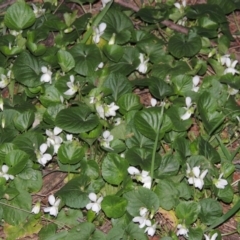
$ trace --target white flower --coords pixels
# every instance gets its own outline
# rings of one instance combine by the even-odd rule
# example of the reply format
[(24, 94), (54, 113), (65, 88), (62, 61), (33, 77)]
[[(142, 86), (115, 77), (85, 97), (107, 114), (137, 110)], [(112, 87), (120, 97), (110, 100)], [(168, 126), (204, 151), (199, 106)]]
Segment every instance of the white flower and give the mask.
[(228, 54), (224, 55), (220, 58), (220, 60), (221, 64), (224, 65), (226, 64), (227, 59), (230, 59), (230, 55)]
[(228, 85), (228, 91), (229, 95), (235, 95), (240, 91), (237, 89), (235, 89), (231, 87)]
[[(21, 34), (22, 32), (22, 30), (18, 31), (14, 30), (9, 30), (10, 34), (14, 36), (17, 36)], [(11, 49), (11, 47), (8, 48)]]
[(115, 118), (114, 121), (114, 125), (116, 126), (120, 125), (122, 121), (121, 118)]
[(182, 121), (183, 120), (185, 120), (189, 119), (194, 111), (195, 110), (191, 107), (192, 105), (192, 101), (190, 97), (186, 97), (185, 101), (186, 105), (187, 106), (183, 108), (186, 110), (185, 114), (181, 116)]
[(113, 135), (110, 134), (110, 131), (106, 130), (107, 131), (104, 131), (102, 135), (103, 139), (101, 141), (101, 146), (102, 146), (109, 149), (114, 150), (110, 147), (110, 143), (113, 139), (114, 138)]
[(3, 112), (4, 106), (3, 99), (4, 98), (0, 97), (0, 108)]
[(57, 199), (57, 201), (54, 196), (55, 195), (51, 195), (48, 197), (48, 201), (51, 206), (52, 204), (52, 207), (50, 207), (44, 208), (44, 212), (49, 212), (49, 214), (55, 216), (55, 218), (58, 214), (58, 209), (61, 199)]
[(94, 43), (97, 43), (95, 44), (99, 43), (100, 39), (100, 38), (103, 34), (107, 26), (107, 24), (105, 23), (100, 23), (98, 27), (93, 28), (93, 39)]
[(217, 188), (222, 189), (224, 189), (227, 184), (228, 184), (227, 180), (223, 179), (222, 180), (223, 173), (221, 173), (218, 179), (213, 179), (213, 182)]
[(88, 196), (91, 201), (91, 202), (86, 205), (86, 208), (89, 210), (90, 209), (98, 214), (101, 209), (101, 203), (103, 199), (103, 197), (99, 197), (97, 200), (97, 195), (94, 193), (90, 193)]
[(70, 76), (70, 81), (66, 83), (69, 89), (63, 93), (66, 95), (69, 95), (70, 96), (75, 94), (78, 90), (78, 86), (74, 84), (74, 80), (75, 80), (73, 75)]
[(44, 14), (46, 10), (41, 7), (37, 7), (36, 5), (32, 3), (33, 11), (35, 15), (36, 18), (38, 18)]
[(128, 173), (135, 176), (137, 181), (139, 181), (143, 183), (143, 187), (150, 189), (151, 188), (151, 184), (152, 180), (150, 176), (149, 177), (149, 172), (148, 172), (144, 170), (141, 173), (138, 169), (134, 167), (130, 166), (128, 169)]
[(146, 233), (146, 231), (149, 236), (153, 236), (155, 234), (156, 230), (157, 223), (153, 224), (150, 222), (150, 225), (149, 222), (146, 222), (147, 227), (144, 232)]
[(100, 118), (105, 119), (105, 114), (103, 105), (97, 103), (96, 106), (96, 110), (100, 117)]
[(131, 220), (134, 222), (138, 222), (139, 224), (139, 228), (144, 228), (146, 224), (148, 226), (149, 226), (151, 225), (151, 221), (147, 218), (148, 212), (149, 211), (145, 208), (143, 207), (141, 208), (140, 209), (140, 216), (135, 217)]
[(52, 73), (46, 66), (42, 66), (44, 67), (41, 67), (41, 70), (43, 74), (42, 75), (40, 79), (41, 82), (49, 82), (50, 84), (52, 83), (51, 79), (52, 75)]
[(34, 207), (33, 207), (31, 212), (35, 214), (38, 214), (40, 211), (40, 202), (37, 202)]
[(235, 75), (235, 73), (239, 74), (239, 71), (236, 70), (235, 67), (238, 62), (237, 60), (233, 61), (229, 58), (227, 58), (226, 61), (226, 63), (225, 63), (227, 67), (224, 72), (224, 74), (231, 73), (233, 74), (231, 75)]
[(194, 188), (199, 188), (201, 190), (203, 188), (204, 182), (203, 180), (207, 173), (208, 173), (208, 169), (204, 170), (200, 175), (200, 168), (199, 166), (193, 167), (193, 169), (191, 170), (189, 165), (187, 162), (187, 175), (189, 184), (192, 184), (196, 187)]
[(186, 237), (188, 237), (188, 233), (189, 231), (186, 227), (185, 225), (178, 224), (177, 227), (178, 230), (176, 234), (178, 235), (176, 236), (182, 235)]
[(116, 110), (120, 109), (119, 108), (119, 106), (115, 105), (115, 103), (113, 102), (109, 105), (97, 103), (96, 106), (96, 110), (100, 117), (100, 118), (105, 119), (105, 117), (116, 116)]
[(43, 166), (45, 166), (47, 162), (51, 160), (52, 158), (52, 157), (49, 153), (45, 153), (47, 149), (47, 147), (48, 147), (46, 143), (45, 143), (41, 144), (41, 145), (38, 152), (38, 149), (36, 152), (38, 162)]
[(177, 2), (178, 3), (174, 3), (174, 6), (180, 10), (186, 7), (186, 0), (182, 0), (182, 4), (181, 4)]
[(151, 98), (150, 102), (152, 107), (155, 107), (157, 104), (157, 100), (155, 98)]
[(144, 54), (140, 53), (139, 57), (140, 61), (140, 63), (138, 67), (137, 66), (137, 70), (141, 73), (145, 74), (147, 71), (147, 64), (149, 60), (149, 59), (148, 57), (145, 61), (144, 58)]
[(196, 75), (196, 77), (195, 75), (192, 79), (193, 84), (192, 91), (197, 92), (198, 92), (199, 88), (198, 85), (200, 81), (200, 77)]
[(60, 127), (55, 127), (53, 131), (53, 132), (49, 130), (46, 130), (46, 135), (48, 136), (47, 140), (47, 144), (48, 146), (53, 145), (54, 149), (54, 153), (57, 153), (59, 148), (60, 147), (62, 142), (63, 142), (62, 138), (60, 136), (56, 136), (62, 132), (62, 129), (58, 128)]
[(216, 234), (213, 234), (211, 238), (207, 235), (205, 234), (204, 233), (205, 239), (206, 240), (215, 240), (217, 238), (218, 234), (219, 233), (214, 233)]
[(9, 179), (13, 180), (14, 178), (14, 176), (9, 174), (7, 174), (7, 173), (9, 169), (10, 168), (6, 165), (2, 165), (1, 170), (3, 171), (0, 171), (0, 177), (2, 177), (6, 179), (7, 182)]
[(71, 134), (66, 134), (66, 138), (68, 142), (69, 140), (71, 143), (73, 139), (73, 135)]
[(105, 6), (108, 5), (106, 4), (112, 0), (101, 0), (102, 4), (102, 8), (101, 9), (105, 8)]
[(111, 104), (106, 106), (104, 110), (106, 111), (104, 111), (105, 113), (105, 117), (116, 116), (116, 110), (120, 109), (118, 108), (120, 107), (114, 104), (116, 103), (112, 102)]
[(11, 70), (9, 70), (7, 74), (8, 75), (1, 74), (0, 77), (1, 78), (0, 85), (1, 90), (2, 89), (6, 87), (10, 82), (11, 72)]
[(96, 69), (94, 70), (96, 71), (102, 68), (103, 68), (104, 64), (103, 62), (100, 62)]

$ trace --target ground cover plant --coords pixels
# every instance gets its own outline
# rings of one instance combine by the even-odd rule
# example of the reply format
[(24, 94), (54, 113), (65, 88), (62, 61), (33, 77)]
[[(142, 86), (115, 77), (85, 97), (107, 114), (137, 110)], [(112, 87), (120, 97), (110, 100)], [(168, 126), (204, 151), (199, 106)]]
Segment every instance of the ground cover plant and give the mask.
[[(239, 161), (235, 161), (239, 156), (240, 96), (239, 92), (240, 82), (238, 61), (228, 50), (233, 37), (229, 29), (227, 16), (240, 8), (240, 0), (209, 0), (203, 4), (188, 5), (185, 1), (153, 1), (138, 3), (119, 1), (70, 0), (66, 1), (48, 0), (34, 3), (17, 0), (1, 14), (0, 61), (0, 126), (0, 211), (3, 239), (25, 239), (34, 235), (39, 239), (80, 239), (109, 240), (128, 239), (145, 240), (154, 236), (163, 239), (219, 240), (234, 233), (240, 233), (240, 194), (240, 181), (233, 176), (240, 168)], [(63, 180), (60, 187), (49, 191), (48, 187), (55, 179), (45, 182), (56, 173), (61, 173)], [(222, 232), (217, 228), (233, 217), (236, 224), (234, 232)], [(101, 4), (98, 12), (93, 11), (95, 4)], [(223, 205), (228, 206), (228, 210), (223, 212)], [(47, 189), (43, 195), (42, 189)], [(147, 96), (144, 100), (142, 94)]]

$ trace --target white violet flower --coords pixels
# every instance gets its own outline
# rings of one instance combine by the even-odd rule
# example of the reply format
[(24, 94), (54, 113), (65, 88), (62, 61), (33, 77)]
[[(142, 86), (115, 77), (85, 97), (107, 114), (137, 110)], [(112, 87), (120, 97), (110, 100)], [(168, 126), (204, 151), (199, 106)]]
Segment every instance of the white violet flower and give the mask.
[(96, 71), (103, 68), (104, 64), (103, 62), (100, 62), (96, 69), (94, 70)]
[(196, 75), (196, 77), (195, 75), (192, 79), (193, 84), (192, 91), (197, 92), (198, 92), (199, 88), (198, 85), (200, 81), (200, 77)]
[(90, 210), (94, 211), (97, 215), (101, 209), (101, 203), (103, 199), (103, 197), (101, 197), (97, 198), (97, 195), (94, 193), (90, 193), (88, 196), (91, 201), (91, 202), (86, 205), (86, 207), (88, 210), (92, 209)]
[(174, 6), (180, 10), (181, 10), (186, 7), (186, 0), (182, 0), (182, 4), (178, 3), (179, 2), (175, 3), (174, 2)]
[(221, 173), (218, 179), (213, 179), (213, 182), (218, 189), (224, 189), (227, 184), (228, 184), (227, 180), (223, 179), (222, 180), (223, 173)]
[(151, 98), (150, 102), (152, 107), (155, 107), (157, 104), (157, 100), (155, 98)]
[(46, 143), (42, 143), (44, 144), (41, 144), (39, 150), (36, 151), (37, 159), (38, 163), (39, 163), (43, 166), (45, 166), (47, 162), (51, 160), (52, 158), (52, 157), (49, 153), (45, 153), (48, 147)]
[(106, 106), (104, 110), (105, 114), (105, 117), (116, 116), (116, 112), (119, 108), (120, 107), (114, 104), (116, 103), (112, 102), (111, 104)]
[(37, 7), (36, 5), (32, 3), (33, 11), (35, 15), (36, 18), (38, 18), (44, 14), (46, 10), (41, 7)]
[(51, 195), (48, 197), (48, 201), (50, 205), (53, 205), (50, 207), (44, 208), (44, 212), (49, 212), (49, 214), (55, 216), (55, 218), (58, 214), (58, 208), (60, 204), (61, 199), (57, 199), (57, 201), (54, 196), (55, 195)]
[(194, 188), (199, 188), (201, 190), (203, 188), (204, 182), (203, 180), (208, 172), (208, 169), (204, 170), (200, 175), (200, 168), (199, 166), (193, 167), (193, 169), (192, 170), (187, 162), (187, 175), (189, 184), (193, 185), (196, 187)]
[(55, 127), (53, 131), (53, 132), (49, 130), (46, 130), (46, 135), (48, 136), (47, 140), (47, 144), (48, 146), (53, 145), (54, 149), (54, 153), (57, 153), (59, 148), (60, 147), (62, 142), (63, 142), (62, 138), (60, 136), (56, 136), (59, 135), (62, 131), (63, 130), (58, 127)]
[(131, 175), (135, 176), (136, 180), (141, 182), (143, 183), (143, 187), (150, 189), (151, 188), (151, 184), (152, 180), (150, 175), (149, 177), (149, 172), (144, 170), (141, 173), (137, 168), (130, 166), (128, 169), (128, 173)]
[(105, 7), (107, 4), (108, 3), (112, 0), (101, 0), (102, 4), (102, 8), (101, 9), (105, 8)]
[(10, 82), (11, 70), (9, 70), (7, 74), (8, 75), (1, 74), (0, 77), (1, 81), (0, 82), (0, 88), (2, 89), (6, 87)]
[(94, 43), (97, 43), (95, 44), (99, 43), (100, 39), (100, 38), (103, 34), (107, 26), (107, 24), (105, 23), (100, 23), (98, 27), (94, 27), (93, 30), (93, 39)]
[(236, 70), (235, 67), (238, 62), (238, 60), (233, 61), (229, 58), (227, 58), (226, 61), (226, 63), (225, 63), (227, 67), (224, 72), (224, 74), (231, 73), (233, 74), (231, 75), (235, 75), (236, 73), (239, 74), (239, 71)]
[(107, 131), (104, 131), (102, 135), (103, 139), (101, 141), (101, 146), (105, 147), (106, 148), (113, 150), (110, 146), (110, 143), (113, 139), (114, 138), (113, 135), (111, 135), (110, 131), (106, 130)]
[(186, 110), (185, 115), (184, 113), (181, 117), (182, 120), (186, 120), (190, 118), (194, 111), (194, 108), (190, 106), (192, 106), (192, 101), (190, 97), (186, 97), (185, 101), (186, 105), (187, 106), (183, 108)]
[(44, 66), (40, 68), (42, 69), (41, 70), (43, 74), (42, 75), (40, 79), (41, 82), (47, 82), (45, 83), (49, 82), (51, 85), (52, 81), (52, 78), (51, 80), (52, 76), (52, 72), (45, 66)]
[(121, 118), (115, 118), (114, 121), (114, 125), (117, 126), (121, 124), (122, 120)]
[(78, 90), (78, 86), (75, 84), (74, 83), (74, 79), (75, 81), (74, 75), (71, 75), (70, 77), (70, 81), (66, 83), (69, 89), (63, 93), (66, 95), (71, 96), (75, 94)]
[(96, 105), (96, 110), (98, 114), (100, 117), (100, 118), (105, 119), (105, 113), (103, 105), (102, 105), (98, 103)]
[(220, 58), (220, 60), (221, 64), (224, 65), (226, 64), (227, 59), (230, 59), (230, 55), (228, 54), (224, 55)]
[(189, 231), (185, 225), (179, 224), (177, 225), (177, 229), (178, 229), (176, 234), (178, 235), (176, 236), (182, 235), (186, 237), (188, 237), (188, 233)]
[(38, 214), (40, 211), (40, 202), (37, 202), (34, 207), (33, 207), (31, 212), (35, 214)]
[(9, 174), (7, 174), (7, 173), (9, 169), (10, 168), (6, 165), (2, 165), (0, 173), (0, 177), (2, 177), (6, 179), (7, 182), (9, 179), (13, 180), (14, 178), (14, 176)]
[(218, 234), (219, 233), (214, 233), (211, 237), (211, 239), (208, 235), (204, 234), (205, 238), (205, 240), (215, 240), (217, 238)]
[(228, 90), (227, 90), (229, 95), (235, 95), (240, 91), (237, 89), (235, 89), (228, 85)]
[(149, 60), (149, 59), (148, 57), (145, 61), (144, 56), (144, 54), (142, 53), (141, 52), (139, 56), (140, 62), (140, 63), (138, 67), (137, 66), (137, 70), (141, 73), (145, 74), (147, 71), (147, 67), (148, 69), (147, 64)]
[(146, 226), (147, 226), (144, 232), (146, 233), (146, 231), (149, 236), (153, 236), (155, 234), (156, 230), (157, 223), (152, 224), (151, 222), (149, 223), (150, 222), (146, 222)]
[(143, 207), (139, 209), (140, 213), (140, 216), (137, 216), (132, 219), (133, 222), (138, 222), (139, 224), (139, 228), (144, 228), (146, 225), (149, 226), (151, 225), (151, 221), (147, 218), (148, 212), (149, 211), (145, 208)]
[(73, 139), (73, 135), (71, 134), (66, 134), (66, 138), (68, 142), (69, 140), (71, 143)]

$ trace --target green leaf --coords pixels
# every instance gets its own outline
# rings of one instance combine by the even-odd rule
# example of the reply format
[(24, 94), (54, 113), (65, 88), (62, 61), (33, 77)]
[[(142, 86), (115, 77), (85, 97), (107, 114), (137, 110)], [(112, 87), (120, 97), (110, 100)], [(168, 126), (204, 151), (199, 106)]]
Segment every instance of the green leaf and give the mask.
[(179, 195), (178, 191), (174, 185), (170, 180), (161, 180), (157, 185), (154, 192), (156, 193), (159, 199), (160, 207), (161, 207), (166, 210), (170, 210), (175, 207), (179, 201)]
[(71, 227), (79, 225), (79, 224), (78, 220), (84, 217), (83, 216), (82, 212), (78, 209), (75, 209), (65, 208), (64, 211), (60, 211), (58, 215), (57, 216), (57, 222), (62, 224), (63, 225), (71, 226)]
[(54, 104), (61, 103), (61, 95), (62, 95), (55, 86), (51, 85), (46, 87), (44, 93), (40, 95), (40, 98), (39, 98), (43, 106), (47, 107)]
[(73, 141), (69, 143), (63, 143), (60, 147), (58, 151), (58, 157), (61, 162), (61, 163), (66, 164), (76, 164), (81, 161), (84, 156), (85, 153), (84, 148), (79, 145), (79, 142), (75, 141)]
[(65, 204), (71, 208), (82, 208), (86, 206), (90, 201), (88, 197), (88, 192), (87, 194), (86, 189), (88, 185), (90, 180), (87, 176), (83, 175), (80, 176), (75, 178), (74, 178), (71, 180), (55, 194), (59, 197), (65, 202)]
[(35, 170), (29, 167), (25, 166), (25, 167), (18, 175), (18, 177), (14, 179), (14, 182), (17, 188), (20, 189), (22, 188), (27, 191), (32, 193), (36, 193), (41, 190), (43, 183), (42, 171)]
[(119, 111), (123, 114), (132, 110), (140, 110), (138, 109), (142, 108), (142, 104), (140, 102), (140, 97), (138, 95), (131, 93), (127, 93), (123, 95), (118, 99), (117, 104), (120, 108)]
[(161, 178), (169, 176), (173, 176), (173, 175), (177, 174), (178, 171), (180, 166), (179, 160), (177, 159), (176, 155), (170, 154), (166, 154), (162, 159), (159, 165), (159, 167), (155, 172), (155, 174), (157, 178)]
[(103, 50), (103, 51), (107, 58), (108, 58), (112, 61), (115, 62), (119, 62), (119, 61), (122, 57), (124, 53), (124, 50), (122, 46), (114, 45), (104, 45)]
[(18, 147), (12, 143), (4, 143), (0, 145), (0, 165), (3, 165), (3, 162), (5, 162), (5, 158), (8, 153), (14, 150), (18, 149)]
[(151, 77), (150, 82), (149, 89), (151, 93), (154, 97), (158, 99), (162, 99), (167, 96), (171, 96), (173, 93), (172, 87), (164, 81), (159, 78), (155, 77)]
[(211, 96), (211, 94), (205, 91), (200, 96), (198, 100), (197, 105), (198, 110), (203, 122), (204, 126), (206, 129), (209, 135), (211, 135), (219, 126), (223, 121), (224, 119), (225, 118), (223, 114), (218, 112), (217, 109), (217, 100)]
[(15, 226), (19, 225), (25, 221), (29, 215), (31, 210), (32, 205), (32, 201), (31, 196), (28, 192), (21, 189), (16, 197), (10, 201), (0, 200), (3, 202), (7, 204), (8, 205), (1, 206), (3, 210), (3, 214), (2, 219), (3, 217), (4, 221), (11, 225)]
[(24, 2), (19, 2), (21, 1), (14, 3), (13, 5), (9, 7), (4, 17), (4, 23), (8, 28), (13, 29), (18, 31), (29, 27), (35, 22), (35, 16), (30, 6)]
[(188, 202), (181, 202), (177, 205), (176, 210), (176, 216), (180, 219), (184, 220), (184, 222), (188, 225), (189, 225), (195, 222), (198, 217), (199, 213), (201, 209), (201, 207), (198, 203), (190, 201), (186, 201)]
[(208, 0), (207, 3), (210, 4), (218, 5), (222, 10), (225, 14), (228, 14), (234, 11), (236, 8), (234, 1), (230, 0)]
[(42, 134), (35, 132), (26, 132), (25, 134), (19, 135), (14, 139), (13, 143), (20, 149), (24, 151), (28, 154), (31, 159), (36, 159), (36, 155), (35, 153), (36, 149), (39, 149), (40, 145), (45, 142), (45, 140)]
[(5, 160), (6, 164), (9, 166), (9, 170), (8, 173), (14, 175), (15, 175), (21, 172), (25, 167), (29, 158), (29, 156), (24, 152), (20, 150), (13, 150), (6, 155)]
[(123, 56), (117, 63), (115, 62), (111, 62), (109, 65), (109, 71), (112, 73), (119, 73), (126, 76), (128, 75), (135, 70), (138, 66), (140, 62), (139, 59), (139, 51), (134, 47), (129, 46), (125, 46), (124, 48), (124, 52)]
[(81, 223), (77, 226), (68, 231), (68, 234), (65, 239), (66, 240), (70, 238), (73, 239), (78, 239), (80, 235), (81, 236), (81, 240), (87, 240), (92, 239), (91, 236), (95, 230), (95, 225), (93, 223), (85, 222), (83, 223)]
[(75, 62), (73, 56), (67, 51), (63, 50), (59, 50), (57, 54), (58, 60), (59, 65), (60, 65), (63, 72), (65, 73), (69, 71), (73, 68), (75, 67)]
[(82, 43), (78, 43), (80, 44), (77, 44), (69, 50), (70, 54), (72, 55), (74, 59), (76, 64), (74, 70), (79, 74), (84, 76), (88, 76), (92, 74), (95, 71), (99, 64), (102, 60), (100, 52), (97, 46), (95, 45), (87, 45)]
[(223, 201), (223, 202), (227, 203), (231, 203), (233, 199), (234, 195), (234, 194), (233, 190), (231, 186), (227, 185), (224, 189), (220, 189), (218, 190), (217, 197)]
[(215, 164), (220, 162), (221, 158), (217, 151), (212, 147), (210, 143), (206, 141), (201, 137), (200, 136), (199, 145), (199, 155), (202, 155), (206, 157), (211, 163)]
[(108, 183), (117, 185), (121, 183), (127, 175), (128, 162), (123, 158), (121, 158), (118, 154), (110, 153), (104, 158), (102, 165), (102, 175), (103, 177)]
[(193, 86), (192, 77), (185, 75), (179, 75), (171, 78), (171, 80), (173, 83), (173, 85), (174, 93), (178, 95), (187, 97), (189, 92), (191, 91)]
[(132, 87), (129, 81), (124, 75), (117, 73), (111, 73), (106, 79), (103, 85), (103, 87), (105, 87), (111, 89), (112, 93), (112, 95), (115, 101), (117, 101), (120, 97), (121, 96), (126, 93), (130, 93), (132, 89)]
[(102, 200), (101, 206), (103, 210), (107, 216), (107, 217), (112, 218), (118, 218), (122, 216), (125, 213), (127, 205), (127, 200), (121, 197), (112, 195), (107, 195), (109, 196), (104, 197), (103, 202)]
[(87, 132), (95, 128), (99, 123), (98, 117), (96, 115), (92, 114), (90, 108), (86, 105), (82, 104), (78, 107), (71, 107), (67, 109), (64, 109), (59, 112), (56, 117), (56, 125), (62, 129), (71, 133), (80, 133)]
[(116, 34), (115, 43), (118, 44), (123, 44), (129, 41), (129, 40), (131, 36), (131, 30), (133, 29), (133, 25), (131, 20), (122, 12), (118, 10), (110, 9), (105, 15), (101, 21), (107, 24), (107, 27), (104, 32), (103, 37), (104, 38), (109, 41), (113, 34)]
[(191, 57), (198, 53), (201, 49), (202, 46), (201, 39), (199, 36), (192, 32), (191, 32), (187, 35), (181, 34), (179, 33), (170, 38), (168, 47), (171, 54), (176, 57), (178, 58), (187, 57)]
[(160, 205), (158, 196), (155, 193), (148, 189), (146, 188), (140, 187), (136, 190), (130, 191), (124, 194), (124, 196), (128, 201), (127, 211), (133, 216), (139, 216), (139, 214), (140, 208), (144, 207), (148, 209), (151, 213), (151, 211), (156, 212)]
[(35, 117), (34, 112), (29, 110), (30, 111), (22, 112), (24, 113), (19, 113), (15, 118), (14, 120), (14, 124), (17, 129), (21, 131), (25, 131), (33, 124), (34, 120)]
[[(158, 121), (160, 121), (161, 115), (160, 109), (158, 108), (147, 108), (149, 109), (145, 109), (137, 113), (135, 117), (135, 125), (137, 129), (140, 132), (145, 136), (150, 139), (155, 140), (156, 137), (159, 132), (158, 125)], [(163, 130), (162, 127), (161, 130)]]
[(189, 238), (189, 239), (194, 240), (202, 240), (203, 234), (203, 230), (200, 228), (189, 228), (189, 234), (188, 232)]
[(81, 169), (84, 173), (87, 176), (92, 179), (94, 179), (98, 178), (99, 174), (99, 166), (96, 161), (92, 160), (87, 160), (83, 159), (81, 162)]
[(41, 67), (39, 62), (38, 59), (33, 56), (29, 53), (25, 51), (19, 55), (15, 61), (12, 69), (15, 77), (18, 82), (29, 87), (36, 87), (42, 84), (40, 81), (40, 75)]
[[(147, 171), (150, 171), (151, 167), (152, 155), (152, 150), (146, 149), (144, 148), (135, 147), (128, 149), (125, 153), (125, 158), (129, 163), (130, 165), (137, 166), (139, 165), (143, 169)], [(155, 159), (155, 167), (156, 169), (159, 165), (161, 161), (161, 156), (158, 154), (156, 154)]]
[(155, 7), (157, 6), (152, 7), (148, 7), (150, 6), (142, 8), (137, 12), (137, 16), (141, 18), (144, 21), (150, 23), (159, 23), (160, 20), (164, 18), (163, 13), (161, 13), (161, 9), (157, 8)]
[(199, 217), (202, 222), (207, 225), (211, 225), (213, 223), (220, 217), (221, 217), (222, 213), (222, 208), (220, 203), (216, 200), (211, 198), (206, 198), (208, 199), (201, 199), (199, 203), (201, 207), (200, 214), (199, 212)]

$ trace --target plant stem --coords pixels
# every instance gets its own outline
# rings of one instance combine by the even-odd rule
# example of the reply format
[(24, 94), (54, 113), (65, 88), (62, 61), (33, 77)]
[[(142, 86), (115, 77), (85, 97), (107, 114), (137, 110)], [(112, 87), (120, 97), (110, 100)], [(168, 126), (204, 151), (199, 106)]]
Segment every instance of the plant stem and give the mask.
[(163, 116), (164, 106), (162, 106), (161, 110), (160, 117), (157, 127), (157, 134), (156, 136), (154, 145), (153, 150), (152, 156), (151, 167), (151, 178), (153, 179), (154, 170), (155, 160), (156, 153), (158, 144), (159, 136), (160, 128), (162, 124)]

